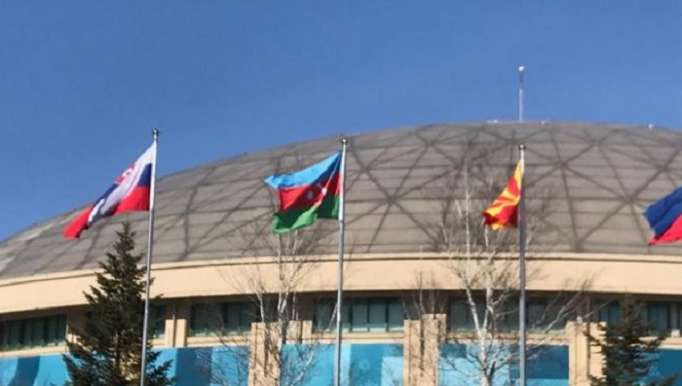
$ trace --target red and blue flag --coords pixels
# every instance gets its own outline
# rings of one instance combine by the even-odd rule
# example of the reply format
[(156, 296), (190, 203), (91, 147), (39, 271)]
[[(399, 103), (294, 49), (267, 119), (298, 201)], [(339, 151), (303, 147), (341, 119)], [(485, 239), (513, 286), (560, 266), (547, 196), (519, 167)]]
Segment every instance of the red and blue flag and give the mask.
[(647, 207), (644, 214), (654, 234), (649, 243), (651, 245), (675, 242), (682, 239), (682, 187), (681, 187)]
[(78, 238), (82, 232), (90, 227), (93, 223), (102, 218), (132, 211), (149, 211), (152, 171), (156, 150), (156, 144), (152, 144), (130, 167), (123, 172), (105, 192), (96, 201), (85, 208), (80, 215), (70, 222), (64, 230), (63, 236), (70, 239)]

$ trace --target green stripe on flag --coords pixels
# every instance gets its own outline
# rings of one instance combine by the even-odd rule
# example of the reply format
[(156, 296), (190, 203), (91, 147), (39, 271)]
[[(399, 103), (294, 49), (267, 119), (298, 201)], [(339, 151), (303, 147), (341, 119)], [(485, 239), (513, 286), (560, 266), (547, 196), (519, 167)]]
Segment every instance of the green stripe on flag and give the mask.
[(310, 225), (318, 218), (325, 219), (338, 219), (339, 208), (340, 200), (338, 196), (332, 195), (328, 195), (323, 199), (322, 203), (318, 206), (302, 209), (291, 209), (285, 212), (279, 212), (274, 214), (273, 221), (273, 233), (284, 233)]

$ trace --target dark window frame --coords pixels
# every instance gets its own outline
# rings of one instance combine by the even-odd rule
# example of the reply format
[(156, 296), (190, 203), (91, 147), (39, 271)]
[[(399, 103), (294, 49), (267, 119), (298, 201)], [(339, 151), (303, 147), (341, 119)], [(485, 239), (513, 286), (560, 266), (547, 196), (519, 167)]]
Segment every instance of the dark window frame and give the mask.
[[(255, 307), (251, 302), (245, 301), (226, 301), (222, 302), (207, 302), (195, 303), (191, 305), (190, 314), (190, 319), (188, 337), (198, 337), (215, 336), (223, 334), (239, 334), (251, 331), (251, 324), (259, 319), (255, 313)], [(228, 325), (229, 315), (235, 307), (238, 314), (238, 323), (236, 328), (232, 328)], [(213, 320), (200, 320), (199, 314), (202, 310), (205, 315), (212, 315), (208, 318), (213, 318)], [(250, 309), (251, 317), (246, 316)]]
[[(344, 301), (342, 312), (342, 328), (343, 332), (364, 333), (399, 332), (404, 331), (405, 309), (399, 297), (351, 297)], [(335, 299), (326, 298), (318, 300), (314, 303), (313, 314), (313, 327), (315, 331), (328, 331), (334, 329), (334, 322), (332, 319), (336, 303)], [(370, 311), (372, 305), (381, 305), (384, 307), (383, 318), (383, 323), (379, 322), (371, 322), (372, 313)], [(393, 319), (391, 313), (392, 307), (396, 305), (400, 307), (402, 317), (401, 322), (394, 325), (391, 323)], [(354, 323), (354, 316), (356, 316), (353, 310), (355, 306), (365, 308), (364, 322)], [(321, 307), (325, 307), (329, 311), (328, 315), (324, 315), (324, 322), (329, 318), (328, 327), (322, 329), (320, 312)], [(384, 327), (371, 327), (382, 323)]]
[[(468, 332), (473, 331), (475, 327), (469, 304), (466, 298), (462, 296), (452, 296), (448, 302), (447, 311), (447, 325), (448, 331), (457, 332)], [(549, 311), (548, 310), (552, 305), (550, 301), (546, 298), (540, 296), (528, 298), (526, 305), (526, 324), (530, 332), (545, 331), (546, 327), (553, 319), (545, 321), (541, 324), (532, 324), (531, 309), (537, 307), (541, 307), (540, 318), (545, 317)], [(518, 316), (518, 298), (510, 298), (508, 304), (512, 305), (510, 309), (501, 311), (502, 315), (494, 321), (495, 325), (495, 330), (500, 333), (516, 331), (519, 327)], [(457, 325), (455, 306), (461, 306), (465, 308), (464, 325)], [(485, 310), (485, 304), (483, 304), (483, 299), (477, 299), (476, 304), (477, 312), (479, 319), (484, 317)], [(555, 323), (550, 331), (560, 331), (564, 329), (565, 321), (562, 323)]]
[(59, 346), (66, 343), (67, 327), (66, 314), (53, 314), (49, 315), (13, 319), (0, 321), (0, 352), (21, 350), (26, 349)]

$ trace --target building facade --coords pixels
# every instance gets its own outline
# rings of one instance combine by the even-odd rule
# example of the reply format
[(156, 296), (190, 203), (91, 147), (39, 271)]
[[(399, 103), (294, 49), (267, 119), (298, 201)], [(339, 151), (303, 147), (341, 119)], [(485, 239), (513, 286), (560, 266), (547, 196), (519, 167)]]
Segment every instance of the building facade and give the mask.
[[(667, 335), (658, 363), (658, 374), (679, 372), (682, 361), (682, 298), (680, 246), (647, 246), (650, 234), (641, 213), (647, 205), (672, 191), (682, 179), (682, 135), (673, 131), (630, 126), (539, 122), (436, 125), (350, 136), (346, 176), (347, 218), (344, 321), (343, 379), (349, 385), (445, 385), (476, 384), (476, 321), (467, 294), (484, 299), (486, 285), (470, 287), (460, 272), (476, 272), (492, 253), (482, 245), (497, 237), (491, 266), (498, 280), (490, 287), (515, 304), (516, 231), (506, 231), (506, 237), (483, 233), (478, 216), (506, 181), (517, 158), (517, 145), (527, 144), (526, 191), (529, 208), (528, 309), (532, 352), (528, 376), (534, 385), (585, 385), (590, 374), (598, 374), (600, 356), (587, 342), (586, 333), (595, 333), (595, 323), (619, 320), (618, 300), (627, 292), (644, 302), (643, 315), (655, 334)], [(242, 155), (159, 178), (152, 294), (162, 296), (153, 308), (154, 346), (174, 362), (172, 371), (181, 386), (236, 385), (271, 385), (275, 375), (294, 385), (330, 385), (332, 380), (334, 334), (331, 328), (336, 284), (337, 223), (322, 219), (309, 229), (281, 240), (272, 236), (269, 224), (277, 199), (262, 181), (269, 174), (300, 168), (338, 149), (337, 138), (296, 144), (259, 153)], [(103, 258), (123, 220), (131, 221), (141, 252), (146, 244), (146, 214), (121, 215), (96, 224), (77, 241), (61, 239), (62, 228), (75, 215), (74, 211), (44, 221), (0, 243), (0, 385), (62, 385), (67, 376), (61, 356), (71, 336), (69, 326), (78, 326), (87, 310), (83, 293), (93, 282), (98, 259)], [(512, 305), (495, 319), (496, 385), (510, 384), (519, 374), (513, 360), (517, 319)], [(285, 294), (296, 301), (286, 316), (285, 328), (269, 307)], [(285, 342), (278, 350), (284, 360), (274, 360), (269, 345), (272, 341)], [(470, 228), (462, 226), (462, 218), (470, 219)]]

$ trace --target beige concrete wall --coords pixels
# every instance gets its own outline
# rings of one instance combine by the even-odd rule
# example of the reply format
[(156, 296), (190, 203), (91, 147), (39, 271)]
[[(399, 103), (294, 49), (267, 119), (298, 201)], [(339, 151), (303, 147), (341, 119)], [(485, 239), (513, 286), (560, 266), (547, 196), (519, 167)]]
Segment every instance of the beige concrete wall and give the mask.
[[(682, 260), (672, 257), (648, 256), (562, 254), (545, 254), (529, 257), (529, 271), (534, 272), (528, 286), (530, 291), (545, 291), (567, 290), (586, 280), (591, 281), (589, 291), (597, 294), (627, 292), (653, 295), (682, 296), (682, 286), (678, 283), (682, 271)], [(275, 275), (273, 260), (269, 258), (241, 259), (167, 264), (155, 264), (153, 295), (162, 295), (169, 303), (165, 339), (155, 344), (169, 347), (202, 346), (222, 343), (214, 338), (188, 337), (191, 302), (201, 297), (243, 295), (248, 287), (247, 281), (257, 269), (264, 282)], [(453, 262), (446, 256), (434, 254), (396, 254), (392, 255), (353, 255), (346, 267), (345, 290), (350, 291), (403, 291), (417, 288), (416, 272), (430, 272), (438, 288), (458, 289), (459, 284), (450, 273), (447, 266)], [(20, 313), (24, 316), (39, 314), (51, 309), (75, 311), (68, 307), (86, 305), (83, 293), (94, 281), (94, 271), (79, 271), (0, 281), (0, 320)], [(441, 315), (423, 325), (415, 325), (413, 321), (407, 321), (404, 333), (387, 333), (349, 334), (345, 336), (347, 342), (371, 342), (402, 341), (405, 346), (404, 376), (406, 384), (433, 385), (437, 377), (436, 368), (426, 364), (437, 359), (439, 338), (420, 340), (425, 336), (438, 337), (445, 325), (445, 316)], [(570, 385), (587, 385), (587, 375), (598, 375), (600, 358), (588, 344), (584, 335), (588, 324), (570, 323), (565, 338), (569, 345)], [(334, 255), (320, 259), (316, 270), (306, 277), (302, 284), (303, 292), (331, 292), (335, 290), (336, 276), (336, 263)], [(254, 324), (251, 334), (240, 338), (252, 347), (252, 356), (265, 355), (262, 349), (263, 329)], [(266, 363), (263, 368), (252, 368), (254, 382), (260, 379), (264, 381), (253, 385), (267, 385), (267, 380), (257, 374), (278, 370), (270, 367), (273, 363), (255, 358), (257, 362)], [(48, 352), (64, 352), (65, 346), (43, 349), (33, 349), (20, 352), (0, 353), (0, 355), (32, 355)], [(666, 346), (682, 345), (682, 337), (673, 337), (666, 340)], [(321, 340), (331, 343), (334, 336), (325, 334)], [(507, 256), (512, 262), (516, 256)], [(69, 322), (74, 321), (69, 313)]]
[[(410, 386), (436, 386), (438, 378), (438, 364), (440, 352), (440, 345), (447, 337), (447, 317), (444, 313), (423, 315), (422, 320), (404, 320), (404, 332), (353, 332), (344, 334), (344, 343), (403, 343), (403, 384)], [(220, 338), (214, 336), (189, 337), (190, 299), (179, 299), (168, 304), (165, 338), (153, 341), (156, 347), (201, 347), (227, 344), (250, 345), (249, 386), (276, 386), (276, 377), (279, 372), (278, 362), (266, 348), (267, 333), (274, 334), (270, 339), (277, 340), (277, 328), (268, 329), (266, 323), (252, 323), (251, 332)], [(533, 334), (528, 336), (530, 344), (567, 344), (569, 349), (569, 385), (574, 386), (589, 386), (589, 375), (600, 376), (602, 356), (596, 348), (589, 345), (587, 334), (598, 336), (597, 324), (576, 321), (567, 323), (565, 333), (550, 336)], [(311, 319), (291, 323), (289, 335), (293, 339), (299, 338), (304, 342), (314, 340), (319, 343), (334, 344), (334, 335), (330, 333), (314, 334)], [(30, 356), (51, 353), (66, 353), (66, 345), (29, 349), (0, 353), (0, 357), (7, 356)], [(69, 324), (80, 325), (83, 319), (82, 309), (69, 309), (67, 314)], [(665, 347), (673, 347), (682, 345), (682, 337), (671, 337), (666, 340)], [(517, 338), (511, 334), (508, 339), (512, 341)], [(31, 312), (30, 315), (45, 314), (40, 312)], [(66, 339), (73, 340), (74, 336), (69, 334)]]
[(250, 343), (249, 347), (250, 351), (249, 366), (249, 386), (277, 386), (277, 380), (279, 376), (279, 363), (277, 359), (272, 357), (270, 351), (267, 347), (267, 342), (272, 342), (278, 338), (270, 336), (273, 331), (267, 327), (265, 323), (252, 323)]
[[(529, 272), (535, 272), (528, 285), (529, 290), (545, 290), (570, 289), (585, 280), (591, 280), (591, 292), (632, 292), (646, 294), (682, 295), (682, 288), (679, 284), (679, 278), (682, 271), (682, 260), (671, 257), (614, 255), (547, 254), (529, 258)], [(243, 294), (248, 291), (247, 277), (253, 277), (255, 268), (264, 279), (275, 274), (273, 260), (269, 258), (236, 259), (185, 263), (155, 264), (153, 274), (155, 281), (152, 291), (154, 296), (161, 295), (166, 298), (178, 298)], [(415, 271), (432, 272), (436, 285), (445, 288), (459, 289), (459, 284), (450, 273), (448, 266), (450, 262), (446, 256), (434, 254), (398, 254), (394, 255), (353, 255), (346, 267), (345, 289), (349, 291), (403, 290), (415, 287)], [(0, 281), (0, 314), (86, 304), (82, 293), (94, 282), (94, 271), (79, 271), (5, 280)], [(308, 292), (335, 291), (336, 267), (335, 256), (321, 258), (315, 271), (307, 277), (301, 287)]]
[(598, 349), (591, 345), (588, 338), (588, 334), (596, 339), (600, 336), (595, 323), (588, 323), (578, 321), (567, 323), (566, 332), (566, 336), (568, 340), (569, 352), (569, 384), (572, 386), (590, 386), (590, 376), (601, 376), (601, 364), (602, 356)]
[(166, 344), (170, 347), (186, 347), (187, 345), (190, 324), (191, 311), (190, 313), (191, 305), (188, 299), (183, 299), (172, 302), (170, 319), (167, 319), (166, 324), (165, 337), (166, 335)]
[[(281, 370), (280, 366), (281, 358), (279, 358), (279, 341), (282, 331), (278, 323), (252, 323), (249, 350), (250, 350), (249, 369), (249, 386), (277, 386)], [(312, 338), (312, 323), (308, 320), (304, 321), (290, 321), (286, 333), (289, 342), (306, 339)], [(304, 351), (304, 359), (313, 358), (313, 351), (308, 357)], [(294, 376), (294, 374), (290, 374), (287, 376)]]
[(405, 332), (403, 344), (403, 384), (407, 386), (438, 386), (438, 366), (440, 355), (440, 346), (446, 336), (447, 328), (447, 316), (444, 314), (425, 314), (421, 319), (415, 320), (405, 320)]

